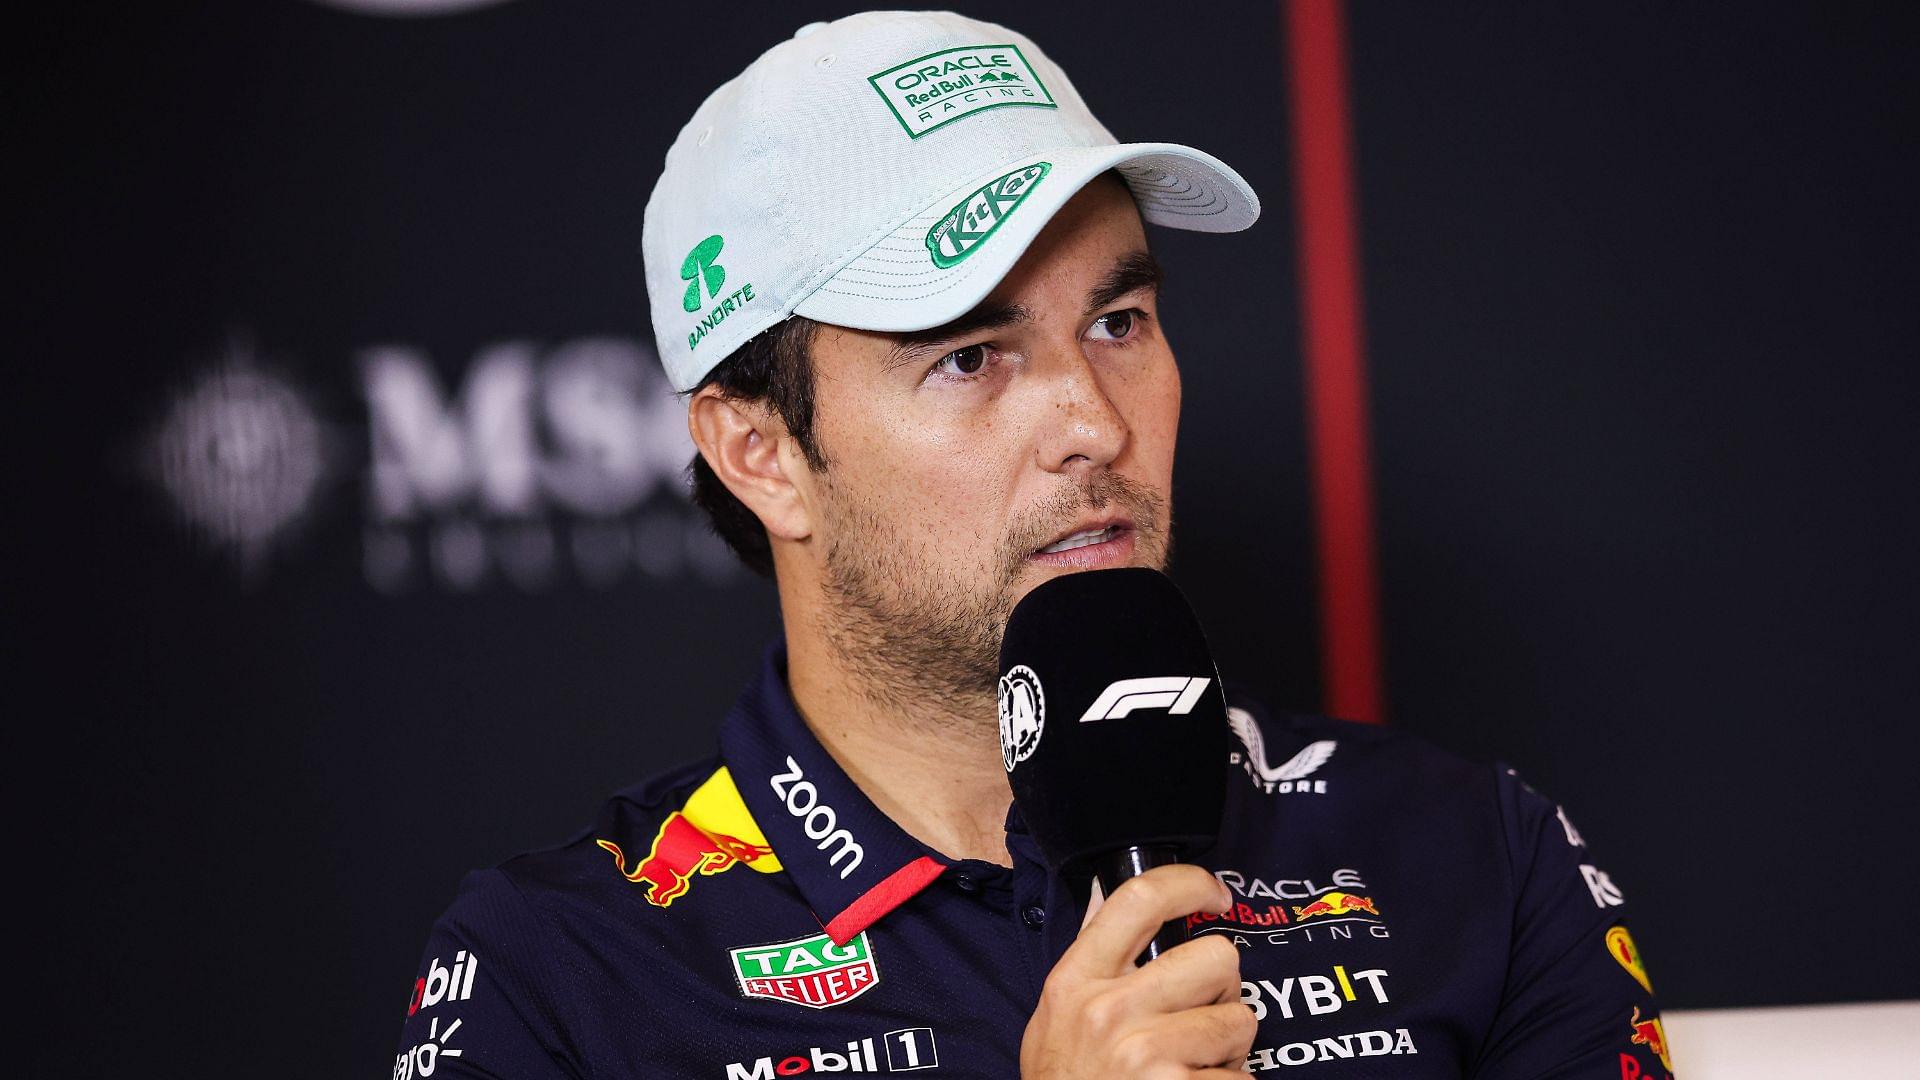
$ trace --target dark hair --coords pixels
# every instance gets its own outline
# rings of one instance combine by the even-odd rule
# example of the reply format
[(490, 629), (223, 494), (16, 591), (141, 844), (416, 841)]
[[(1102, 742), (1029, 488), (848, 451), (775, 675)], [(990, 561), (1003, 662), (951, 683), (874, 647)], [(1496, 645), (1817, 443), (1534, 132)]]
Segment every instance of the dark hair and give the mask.
[[(820, 323), (794, 315), (755, 336), (718, 364), (693, 391), (714, 385), (722, 396), (733, 401), (766, 403), (779, 415), (811, 468), (820, 472), (828, 463), (813, 435), (815, 375), (810, 351)], [(702, 454), (696, 453), (688, 467), (694, 504), (705, 512), (713, 529), (751, 570), (770, 578), (773, 573), (772, 553), (766, 530), (755, 514), (732, 493), (713, 471)]]

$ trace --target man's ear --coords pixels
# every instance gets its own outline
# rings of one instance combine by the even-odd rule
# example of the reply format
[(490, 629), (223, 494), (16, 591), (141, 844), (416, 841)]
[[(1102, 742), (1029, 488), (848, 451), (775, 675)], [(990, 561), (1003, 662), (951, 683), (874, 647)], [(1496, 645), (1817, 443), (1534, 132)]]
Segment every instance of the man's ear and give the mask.
[(789, 463), (804, 468), (802, 456), (793, 449), (783, 454), (782, 448), (792, 437), (776, 412), (760, 403), (730, 399), (711, 386), (700, 389), (689, 403), (689, 430), (696, 448), (715, 474), (736, 498), (758, 517), (771, 537), (797, 541), (807, 539), (812, 527), (804, 500), (789, 473)]

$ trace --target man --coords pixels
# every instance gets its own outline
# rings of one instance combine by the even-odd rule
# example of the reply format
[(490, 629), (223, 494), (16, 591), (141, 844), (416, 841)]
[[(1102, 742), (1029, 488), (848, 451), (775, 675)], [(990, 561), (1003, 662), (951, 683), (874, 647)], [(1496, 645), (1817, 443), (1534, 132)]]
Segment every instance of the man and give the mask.
[[(1160, 317), (1144, 221), (1211, 232), (1247, 228), (1259, 204), (1237, 173), (1202, 152), (1170, 144), (1115, 145), (1058, 68), (1017, 32), (944, 13), (872, 13), (803, 28), (713, 94), (678, 136), (647, 209), (644, 249), (656, 333), (667, 373), (689, 397), (696, 497), (741, 556), (776, 580), (785, 632), (725, 722), (717, 756), (621, 792), (574, 842), (473, 875), (433, 932), (412, 998), (395, 1077), (772, 1076), (924, 1070), (970, 1076), (1080, 1077), (1213, 1075), (1311, 1065), (1321, 1076), (1663, 1077), (1665, 1039), (1614, 888), (1563, 815), (1507, 772), (1459, 762), (1387, 730), (1266, 712), (1236, 699), (1228, 808), (1207, 865), (1158, 868), (1104, 899), (1079, 897), (1049, 868), (1009, 802), (993, 701), (999, 637), (1014, 602), (1047, 577), (1101, 566), (1166, 565), (1180, 378)], [(1184, 919), (1194, 938), (1140, 968), (1132, 960), (1161, 923)]]

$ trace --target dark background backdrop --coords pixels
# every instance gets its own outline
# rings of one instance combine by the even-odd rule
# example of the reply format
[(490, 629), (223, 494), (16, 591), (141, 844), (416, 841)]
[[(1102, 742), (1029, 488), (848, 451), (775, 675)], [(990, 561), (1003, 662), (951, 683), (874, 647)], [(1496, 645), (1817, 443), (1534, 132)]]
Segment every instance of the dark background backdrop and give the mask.
[[(436, 18), (381, 18), (307, 0), (228, 0), (178, 11), (124, 4), (26, 36), (16, 180), (27, 184), (17, 433), (43, 432), (25, 467), (57, 496), (23, 533), (50, 546), (16, 564), (14, 612), (28, 634), (14, 741), (26, 812), (16, 857), (33, 870), (29, 985), (56, 1019), (29, 1074), (164, 1072), (328, 1077), (387, 1074), (425, 931), (464, 871), (566, 836), (616, 787), (709, 749), (714, 728), (776, 621), (771, 587), (729, 567), (674, 486), (687, 449), (653, 371), (638, 249), (643, 205), (671, 136), (705, 93), (828, 6), (509, 2)], [(1568, 809), (1625, 892), (1667, 1005), (1677, 1008), (1920, 997), (1915, 898), (1916, 503), (1915, 24), (1902, 5), (1751, 4), (1738, 6), (1361, 3), (1349, 18), (1390, 721), (1469, 756), (1507, 760)], [(1295, 708), (1319, 703), (1281, 18), (1274, 4), (970, 5), (1043, 44), (1120, 138), (1187, 141), (1233, 162), (1267, 201), (1261, 225), (1233, 238), (1155, 232), (1188, 393), (1176, 572), (1209, 626), (1226, 673)], [(606, 445), (643, 446), (639, 465), (572, 484), (540, 474)], [(1132, 81), (1118, 56), (1191, 74), (1173, 83)], [(379, 399), (376, 370), (433, 376)], [(462, 418), (486, 415), (533, 434), (520, 444)]]

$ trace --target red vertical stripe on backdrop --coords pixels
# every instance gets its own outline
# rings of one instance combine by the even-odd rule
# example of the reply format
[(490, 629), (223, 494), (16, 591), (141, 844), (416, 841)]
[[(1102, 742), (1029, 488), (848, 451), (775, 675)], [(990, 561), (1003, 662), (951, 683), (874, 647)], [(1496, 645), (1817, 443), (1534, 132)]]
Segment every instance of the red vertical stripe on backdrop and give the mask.
[(1324, 708), (1336, 716), (1376, 722), (1384, 719), (1362, 307), (1342, 0), (1282, 0), (1286, 27), (1301, 284), (1306, 403), (1319, 578)]

